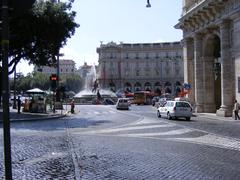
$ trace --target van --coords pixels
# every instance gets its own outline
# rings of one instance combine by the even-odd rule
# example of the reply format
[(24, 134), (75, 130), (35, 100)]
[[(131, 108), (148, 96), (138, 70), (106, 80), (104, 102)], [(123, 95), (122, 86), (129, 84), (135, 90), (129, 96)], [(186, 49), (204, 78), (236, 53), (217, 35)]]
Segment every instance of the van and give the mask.
[(119, 98), (116, 104), (116, 109), (123, 109), (128, 110), (129, 108), (129, 99), (127, 98)]

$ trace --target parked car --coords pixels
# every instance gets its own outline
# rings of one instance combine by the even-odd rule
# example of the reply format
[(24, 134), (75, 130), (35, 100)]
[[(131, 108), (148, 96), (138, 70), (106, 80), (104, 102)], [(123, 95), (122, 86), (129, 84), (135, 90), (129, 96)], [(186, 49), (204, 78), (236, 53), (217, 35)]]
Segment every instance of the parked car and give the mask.
[(119, 98), (116, 104), (116, 109), (124, 109), (128, 110), (129, 108), (129, 99), (127, 98)]
[(176, 118), (174, 119), (181, 118), (186, 118), (186, 120), (190, 120), (190, 119), (192, 115), (193, 109), (190, 104), (189, 102), (185, 101), (176, 101), (172, 100), (174, 101), (167, 101), (165, 104), (165, 105), (160, 106), (157, 110), (157, 115), (159, 118), (165, 116), (163, 117), (167, 117), (169, 119)]

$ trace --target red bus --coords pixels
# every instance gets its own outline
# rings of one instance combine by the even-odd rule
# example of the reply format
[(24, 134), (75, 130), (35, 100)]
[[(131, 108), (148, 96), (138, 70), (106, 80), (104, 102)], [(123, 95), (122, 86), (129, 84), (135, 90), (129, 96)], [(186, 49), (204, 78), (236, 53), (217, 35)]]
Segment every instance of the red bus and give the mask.
[(138, 91), (134, 93), (134, 96), (133, 103), (138, 105), (142, 104), (147, 105), (147, 104), (151, 104), (152, 98), (153, 98), (155, 94), (151, 92), (147, 91)]

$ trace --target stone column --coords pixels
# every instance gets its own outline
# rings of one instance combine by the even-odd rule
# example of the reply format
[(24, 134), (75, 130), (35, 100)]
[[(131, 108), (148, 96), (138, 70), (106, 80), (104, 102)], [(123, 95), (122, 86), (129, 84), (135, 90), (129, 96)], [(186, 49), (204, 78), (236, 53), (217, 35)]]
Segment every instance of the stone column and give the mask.
[(184, 72), (184, 83), (190, 83), (191, 85), (191, 90), (189, 94), (188, 93), (188, 97), (190, 100), (191, 104), (195, 104), (195, 90), (194, 73), (194, 49), (193, 51), (194, 47), (193, 40), (192, 38), (185, 38), (183, 41), (183, 54)]
[(204, 96), (203, 79), (203, 66), (202, 49), (202, 43), (203, 45), (202, 38), (203, 40), (202, 34), (195, 34), (194, 39), (194, 65), (195, 87), (195, 95), (196, 107), (195, 111), (199, 113), (204, 111), (203, 107), (204, 101)]
[(233, 66), (231, 57), (230, 46), (230, 21), (224, 20), (220, 25), (221, 53), (221, 98), (222, 104), (219, 110), (217, 110), (217, 115), (226, 117), (227, 116), (232, 116), (232, 112), (233, 94), (234, 91), (233, 86), (233, 73), (232, 75), (233, 70)]
[[(211, 113), (216, 113), (215, 97), (214, 88), (214, 73), (213, 68), (214, 58), (212, 57), (208, 57), (204, 56), (203, 61), (203, 66), (204, 86), (204, 112)], [(207, 47), (210, 48), (212, 47)]]

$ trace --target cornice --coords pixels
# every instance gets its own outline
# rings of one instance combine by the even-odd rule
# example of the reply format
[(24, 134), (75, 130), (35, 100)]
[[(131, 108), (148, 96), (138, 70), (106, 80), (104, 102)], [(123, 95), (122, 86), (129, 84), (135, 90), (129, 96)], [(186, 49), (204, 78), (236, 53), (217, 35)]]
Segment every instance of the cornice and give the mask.
[(185, 15), (180, 19), (178, 24), (174, 28), (179, 28), (183, 30), (183, 36), (184, 38), (188, 37), (192, 37), (196, 33), (202, 32), (206, 32), (207, 29), (218, 29), (224, 20), (237, 21), (239, 20), (240, 14), (240, 0), (206, 0), (201, 4), (196, 7), (190, 12)]

